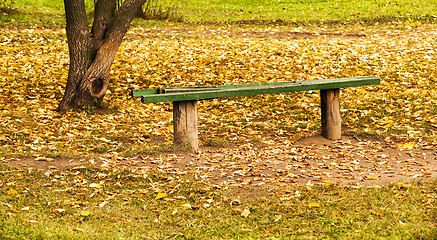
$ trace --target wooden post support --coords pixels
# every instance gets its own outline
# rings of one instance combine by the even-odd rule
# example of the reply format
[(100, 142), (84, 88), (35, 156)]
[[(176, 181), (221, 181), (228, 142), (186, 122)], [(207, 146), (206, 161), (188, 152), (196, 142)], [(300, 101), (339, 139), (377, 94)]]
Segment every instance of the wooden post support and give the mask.
[(198, 150), (198, 141), (197, 118), (197, 111), (196, 100), (190, 101), (177, 101), (173, 102), (173, 115), (174, 137), (174, 144), (190, 144), (193, 150), (197, 152)]
[(321, 103), (321, 112), (322, 132), (322, 136), (330, 140), (337, 140), (341, 139), (341, 121), (339, 100), (340, 96), (340, 89), (329, 89), (320, 91)]

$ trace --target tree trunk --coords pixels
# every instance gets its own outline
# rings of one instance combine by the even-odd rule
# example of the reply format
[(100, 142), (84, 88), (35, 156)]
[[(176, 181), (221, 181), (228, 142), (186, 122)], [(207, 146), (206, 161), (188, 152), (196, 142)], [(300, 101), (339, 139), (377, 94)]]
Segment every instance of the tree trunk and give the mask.
[(100, 106), (109, 84), (109, 72), (117, 51), (124, 37), (130, 26), (131, 21), (137, 14), (136, 10), (142, 6), (146, 0), (125, 0), (116, 12), (116, 0), (97, 0), (94, 13), (94, 20), (91, 32), (89, 31), (85, 7), (84, 0), (64, 0), (67, 24), (66, 28), (70, 57), (69, 73), (65, 92), (63, 98), (58, 107), (58, 111), (62, 112)]

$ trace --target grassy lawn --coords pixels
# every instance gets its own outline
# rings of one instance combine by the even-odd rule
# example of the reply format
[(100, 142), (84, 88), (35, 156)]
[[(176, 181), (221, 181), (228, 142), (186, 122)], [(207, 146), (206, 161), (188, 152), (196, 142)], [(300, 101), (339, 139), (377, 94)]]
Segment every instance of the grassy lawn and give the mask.
[(361, 22), (372, 23), (381, 21), (385, 22), (395, 20), (414, 20), (435, 21), (435, 14), (436, 4), (425, 0), (421, 1), (403, 0), (389, 2), (381, 0), (374, 1), (364, 0), (355, 0), (352, 2), (348, 2), (341, 0), (326, 1), (322, 0), (261, 0), (227, 1), (223, 0), (207, 1), (193, 1), (188, 2), (185, 12), (187, 10), (187, 20), (196, 22), (199, 21), (210, 22), (264, 20), (280, 22), (285, 21), (299, 24), (306, 23), (313, 23), (328, 22), (335, 23), (339, 22), (343, 23), (356, 23)]
[(412, 184), (401, 183), (384, 187), (372, 188), (359, 188), (341, 187), (329, 184), (312, 186), (254, 186), (241, 189), (217, 189), (209, 185), (200, 183), (193, 175), (171, 174), (138, 169), (134, 170), (105, 170), (86, 167), (63, 171), (49, 170), (45, 171), (13, 169), (0, 164), (0, 210), (2, 214), (0, 221), (0, 238), (5, 239), (184, 239), (305, 239), (313, 238), (336, 239), (435, 239), (437, 235), (437, 181)]
[[(436, 19), (437, 4), (432, 1), (424, 0), (397, 0), (388, 2), (384, 0), (355, 0), (351, 3), (340, 0), (327, 1), (323, 0), (255, 0), (234, 1), (213, 0), (209, 1), (191, 0), (156, 0), (153, 5), (157, 9), (161, 8), (165, 12), (169, 7), (176, 17), (186, 23), (224, 23), (263, 24), (275, 23), (282, 24), (307, 25), (311, 24), (322, 25), (326, 24), (331, 25), (363, 24), (367, 25), (378, 23), (397, 24), (406, 22), (416, 24), (429, 22), (434, 23)], [(14, 5), (12, 14), (0, 14), (0, 24), (7, 25), (12, 21), (19, 24), (45, 26), (58, 26), (64, 24), (63, 1), (16, 0)], [(93, 1), (86, 1), (87, 9), (92, 9)], [(150, 25), (151, 21), (135, 23), (141, 25)], [(152, 24), (163, 25), (156, 22)]]
[[(0, 135), (0, 239), (376, 239), (437, 239), (437, 182), (431, 179), (380, 186), (359, 188), (339, 185), (328, 181), (301, 186), (278, 181), (273, 184), (252, 184), (238, 188), (206, 184), (196, 172), (168, 171), (163, 168), (121, 168), (114, 165), (122, 158), (138, 157), (175, 157), (178, 149), (172, 148), (171, 103), (143, 104), (127, 95), (131, 89), (197, 85), (229, 84), (300, 80), (374, 75), (382, 78), (382, 85), (345, 90), (342, 94), (342, 122), (345, 134), (357, 139), (383, 139), (395, 149), (404, 147), (431, 151), (437, 147), (437, 61), (434, 54), (437, 48), (436, 5), (433, 1), (419, 0), (374, 1), (357, 0), (352, 3), (340, 0), (320, 1), (277, 0), (273, 1), (174, 1), (176, 14), (182, 17), (182, 22), (136, 20), (119, 51), (111, 71), (111, 82), (104, 109), (60, 114), (54, 111), (62, 96), (68, 72), (68, 51), (65, 34), (62, 1), (34, 1), (16, 0), (13, 9), (0, 12)], [(201, 146), (225, 148), (231, 145), (292, 144), (302, 137), (319, 134), (320, 119), (317, 92), (298, 93), (204, 101), (198, 105)], [(98, 167), (85, 164), (61, 170), (49, 165), (54, 160), (91, 162), (107, 160), (115, 164)], [(45, 170), (9, 167), (6, 163), (25, 161), (47, 162)], [(427, 152), (430, 161), (436, 161), (435, 154)], [(87, 1), (87, 8), (92, 9), (92, 1)], [(410, 152), (412, 162), (416, 156)]]

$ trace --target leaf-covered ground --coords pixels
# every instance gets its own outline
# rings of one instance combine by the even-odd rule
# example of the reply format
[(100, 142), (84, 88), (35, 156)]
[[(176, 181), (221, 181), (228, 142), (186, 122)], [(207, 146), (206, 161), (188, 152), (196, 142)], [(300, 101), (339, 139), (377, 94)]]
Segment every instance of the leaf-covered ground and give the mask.
[[(200, 171), (200, 177), (217, 184), (241, 184), (273, 182), (293, 182), (303, 180), (332, 182), (343, 181), (382, 183), (405, 175), (419, 179), (436, 175), (437, 118), (436, 61), (435, 57), (437, 32), (435, 26), (416, 26), (412, 28), (360, 31), (292, 28), (288, 27), (246, 28), (209, 27), (133, 29), (120, 49), (112, 70), (112, 83), (105, 99), (107, 107), (103, 110), (90, 110), (60, 115), (54, 111), (62, 96), (68, 72), (68, 54), (64, 31), (44, 29), (0, 29), (0, 60), (2, 64), (0, 71), (0, 152), (3, 161), (15, 164), (52, 167), (58, 165), (94, 163), (109, 167), (133, 165), (164, 168), (180, 171)], [(297, 142), (309, 136), (317, 136), (320, 131), (319, 95), (317, 91), (296, 93), (212, 100), (198, 103), (199, 127), (202, 153), (194, 155), (164, 153), (171, 151), (172, 131), (171, 103), (143, 104), (128, 95), (131, 89), (180, 86), (266, 82), (348, 77), (372, 75), (382, 78), (382, 85), (347, 89), (342, 92), (341, 102), (344, 139), (338, 142)]]

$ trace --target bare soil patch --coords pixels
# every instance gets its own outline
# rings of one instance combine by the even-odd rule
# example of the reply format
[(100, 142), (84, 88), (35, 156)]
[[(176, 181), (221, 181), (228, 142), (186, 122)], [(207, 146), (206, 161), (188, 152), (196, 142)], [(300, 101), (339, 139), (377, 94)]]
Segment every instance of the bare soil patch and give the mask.
[(267, 184), (334, 184), (360, 186), (385, 185), (401, 181), (423, 181), (437, 176), (437, 154), (434, 146), (426, 144), (405, 147), (384, 141), (372, 139), (358, 140), (345, 136), (339, 141), (330, 141), (320, 136), (310, 136), (292, 144), (283, 144), (275, 142), (263, 144), (238, 144), (232, 147), (202, 147), (200, 153), (166, 153), (128, 157), (112, 155), (102, 155), (96, 159), (53, 159), (47, 158), (9, 159), (5, 160), (8, 165), (19, 167), (28, 168), (60, 170), (88, 164), (107, 168), (139, 168), (154, 169), (181, 174), (194, 173), (198, 179), (220, 187), (233, 186), (261, 186)]
[(139, 30), (131, 32), (125, 36), (129, 39), (133, 39), (146, 36), (152, 38), (157, 38), (162, 37), (166, 38), (183, 37), (183, 38), (216, 37), (243, 38), (248, 39), (252, 38), (261, 39), (301, 39), (324, 38), (363, 38), (367, 36), (365, 33), (345, 32), (314, 31), (303, 30), (273, 29), (262, 29), (240, 28), (222, 28), (204, 28), (200, 29), (180, 28), (145, 29), (142, 31)]

